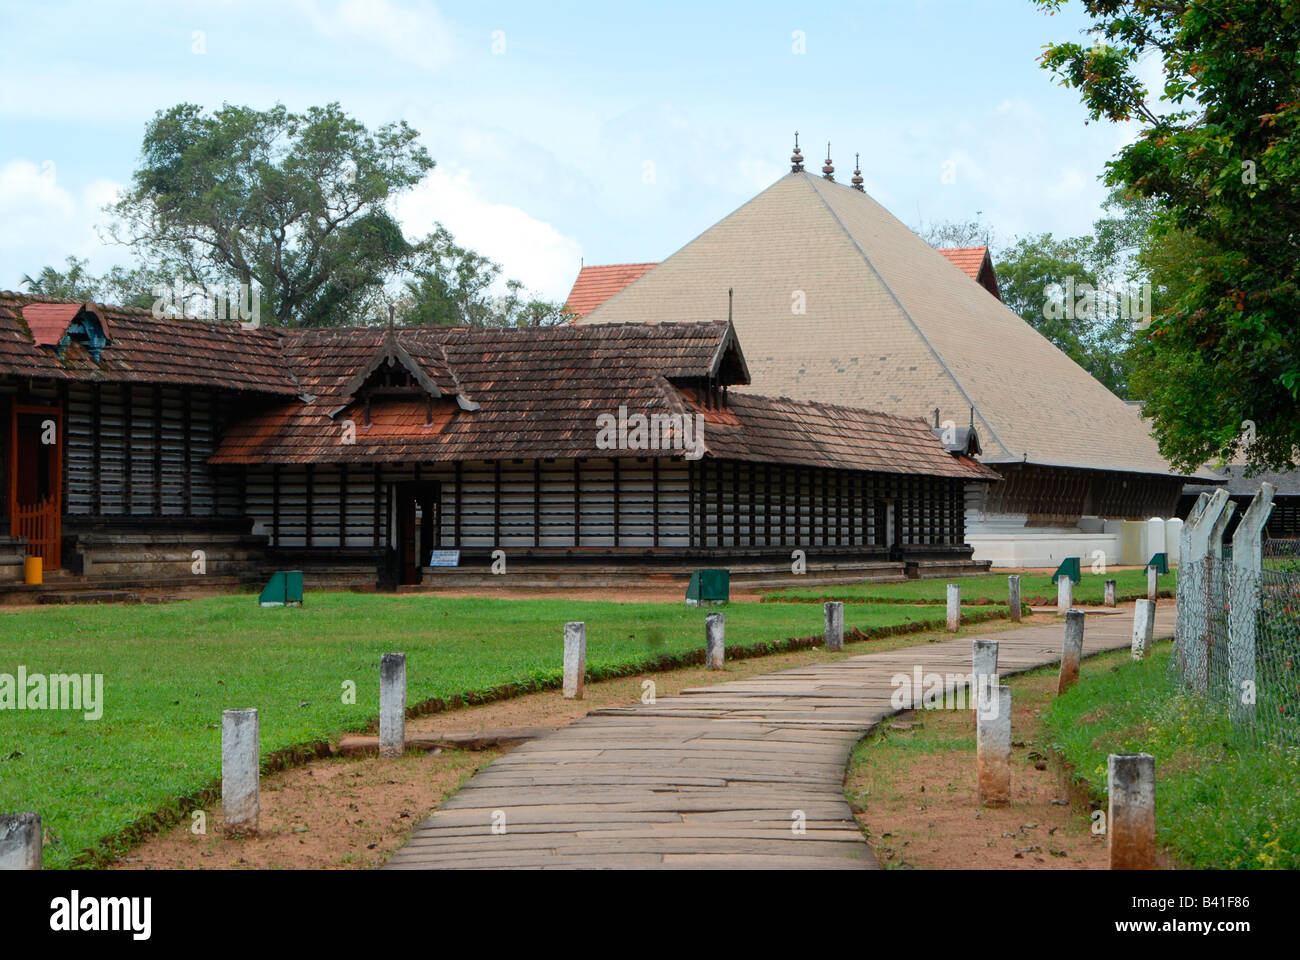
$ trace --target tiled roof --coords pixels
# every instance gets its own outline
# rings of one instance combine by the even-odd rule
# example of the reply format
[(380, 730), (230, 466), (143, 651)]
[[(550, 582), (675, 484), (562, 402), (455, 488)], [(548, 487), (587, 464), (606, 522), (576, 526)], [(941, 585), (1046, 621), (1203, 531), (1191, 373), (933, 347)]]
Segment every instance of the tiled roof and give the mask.
[(21, 314), (31, 332), (35, 345), (48, 345), (57, 344), (64, 334), (68, 326), (81, 310), (83, 305), (76, 303), (38, 303), (25, 305), (22, 309)]
[(900, 416), (947, 420), (966, 425), (974, 415), (986, 463), (1014, 462), (1159, 475), (1178, 475), (1159, 453), (1149, 428), (1139, 415), (1020, 318), (864, 193), (806, 172), (788, 174), (591, 312), (583, 324), (635, 322), (651, 318), (685, 323), (725, 316), (727, 288), (734, 288), (734, 323), (749, 360), (753, 392), (884, 411)]
[(54, 347), (82, 305), (0, 291), (0, 375), (32, 376), (91, 381), (198, 385), (263, 393), (294, 395), (299, 391), (279, 357), (280, 332), (271, 328), (243, 330), (238, 323), (154, 318), (148, 310), (95, 305), (94, 310), (104, 318), (110, 338), (97, 363), (76, 343), (70, 344), (61, 359)]
[(951, 262), (973, 279), (978, 280), (981, 268), (988, 251), (987, 246), (977, 246), (973, 247), (938, 248), (938, 252), (942, 254)]
[[(705, 414), (705, 455), (744, 460), (992, 480), (994, 475), (974, 462), (948, 455), (925, 423), (862, 411), (731, 393), (728, 408), (706, 411), (694, 406), (692, 391), (673, 382), (721, 372), (723, 382), (744, 383), (744, 360), (726, 322), (664, 325), (644, 324), (512, 329), (435, 328), (397, 331), (396, 337), (412, 357), (440, 357), (460, 394), (476, 402), (470, 410), (448, 397), (433, 401), (392, 400), (371, 403), (371, 426), (364, 427), (364, 407), (340, 392), (381, 342), (371, 330), (286, 333), (286, 353), (312, 401), (293, 401), (230, 426), (212, 463), (308, 463), (482, 460), (619, 456), (618, 451), (597, 447), (598, 416), (626, 414)], [(355, 443), (343, 443), (346, 420), (355, 424)], [(640, 450), (632, 455), (680, 456), (682, 452)]]
[(582, 318), (644, 274), (657, 264), (651, 263), (588, 266), (582, 267), (567, 299), (565, 311)]

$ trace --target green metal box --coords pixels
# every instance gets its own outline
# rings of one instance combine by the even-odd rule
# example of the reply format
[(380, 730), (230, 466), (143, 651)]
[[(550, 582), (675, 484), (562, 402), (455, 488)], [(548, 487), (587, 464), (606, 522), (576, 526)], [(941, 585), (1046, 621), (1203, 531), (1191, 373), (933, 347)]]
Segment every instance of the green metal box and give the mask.
[(1060, 576), (1064, 574), (1070, 578), (1072, 583), (1078, 585), (1081, 581), (1081, 560), (1077, 557), (1065, 558), (1052, 576), (1051, 581), (1055, 585), (1058, 581)]
[(693, 571), (686, 595), (687, 605), (717, 605), (726, 604), (729, 600), (729, 569), (704, 569)]

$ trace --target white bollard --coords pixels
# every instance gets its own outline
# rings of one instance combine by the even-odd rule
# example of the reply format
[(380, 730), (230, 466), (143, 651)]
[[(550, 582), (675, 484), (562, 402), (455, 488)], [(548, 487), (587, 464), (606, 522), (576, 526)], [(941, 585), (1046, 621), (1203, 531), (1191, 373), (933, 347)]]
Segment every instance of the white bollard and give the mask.
[(713, 613), (706, 616), (706, 668), (712, 670), (720, 670), (724, 668), (725, 660), (725, 615), (721, 613)]
[(567, 699), (582, 699), (585, 681), (586, 645), (585, 622), (567, 622), (564, 629), (563, 674), (563, 697)]
[(981, 697), (988, 697), (996, 686), (999, 641), (987, 639), (975, 639), (973, 643), (972, 666), (972, 708), (976, 708)]
[(1154, 565), (1148, 565), (1146, 570), (1147, 576), (1147, 599), (1153, 601), (1157, 600), (1158, 590), (1158, 568)]
[(34, 812), (8, 815), (0, 815), (0, 870), (40, 870), (42, 865), (42, 824), (40, 816)]
[(1081, 610), (1069, 610), (1066, 614), (1062, 656), (1058, 681), (1058, 695), (1062, 694), (1078, 680), (1084, 637), (1085, 615)]
[(1008, 603), (1010, 615), (1010, 619), (1014, 622), (1020, 622), (1022, 617), (1020, 581), (1019, 575), (1012, 575), (1008, 577)]
[(1073, 584), (1071, 578), (1065, 574), (1061, 574), (1058, 578), (1058, 615), (1065, 615), (1072, 607), (1072, 590)]
[(386, 653), (381, 656), (380, 683), (379, 752), (382, 757), (398, 757), (405, 752), (405, 719), (407, 690), (406, 677), (406, 657), (404, 653)]
[(254, 709), (222, 711), (222, 793), (225, 831), (231, 835), (257, 835), (260, 809), (260, 741), (258, 711)]
[(956, 584), (947, 584), (947, 632), (957, 632), (960, 625), (960, 586)]
[(1149, 870), (1156, 868), (1155, 845), (1155, 792), (1154, 757), (1148, 754), (1113, 754), (1108, 757), (1108, 812), (1107, 819), (1109, 868), (1113, 870)]
[(825, 646), (828, 651), (842, 651), (844, 644), (844, 608), (842, 602), (825, 602), (824, 607), (824, 626)]
[(1113, 579), (1109, 579), (1104, 582), (1104, 605), (1107, 607), (1115, 607), (1117, 603), (1117, 582)]
[(1152, 647), (1155, 605), (1152, 601), (1144, 599), (1138, 599), (1135, 605), (1131, 649), (1132, 659), (1141, 660), (1150, 655)]
[(979, 802), (990, 807), (1007, 806), (1010, 801), (1011, 707), (1011, 688), (1004, 685), (993, 689), (988, 696), (979, 700), (977, 710), (977, 781)]

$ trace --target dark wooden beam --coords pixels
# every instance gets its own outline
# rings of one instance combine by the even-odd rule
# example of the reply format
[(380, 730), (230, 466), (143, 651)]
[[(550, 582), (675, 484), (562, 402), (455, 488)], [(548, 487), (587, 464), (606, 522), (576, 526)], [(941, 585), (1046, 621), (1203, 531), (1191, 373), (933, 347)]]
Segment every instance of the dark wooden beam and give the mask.
[(462, 541), (462, 502), (463, 480), (463, 464), (458, 459), (455, 463), (454, 474), (454, 499), (455, 507), (454, 544), (456, 550), (460, 548)]
[(375, 549), (380, 548), (380, 502), (382, 497), (381, 478), (381, 469), (379, 464), (375, 464), (373, 468), (372, 525), (372, 544)]
[(612, 468), (613, 510), (613, 544), (616, 548), (620, 545), (621, 523), (621, 461), (616, 458), (611, 458)]
[(278, 546), (280, 541), (280, 511), (281, 495), (280, 466), (277, 464), (272, 467), (272, 524), (271, 547)]
[(124, 399), (123, 414), (123, 437), (124, 443), (123, 456), (124, 502), (126, 515), (133, 515), (133, 458), (132, 453), (133, 431), (133, 390), (131, 385), (127, 384), (122, 387), (122, 394)]
[(102, 455), (102, 387), (98, 382), (91, 386), (92, 472), (92, 513), (96, 516), (102, 515), (102, 473), (101, 469)]
[(339, 466), (338, 536), (340, 549), (346, 547), (347, 534), (346, 529), (347, 499), (348, 487), (347, 481), (348, 477), (348, 465), (344, 463)]
[(162, 448), (163, 440), (162, 417), (162, 389), (160, 385), (154, 385), (152, 392), (152, 424), (153, 428), (152, 449), (154, 461), (153, 468), (153, 516), (161, 516), (163, 512), (163, 495)]
[(541, 508), (542, 490), (541, 463), (540, 459), (534, 459), (534, 486), (533, 507), (534, 547), (541, 547)]
[(581, 506), (581, 481), (580, 460), (576, 457), (573, 462), (574, 511), (574, 547), (581, 547), (581, 523), (582, 519)]
[(652, 485), (652, 546), (657, 549), (660, 544), (660, 526), (659, 507), (660, 503), (659, 490), (659, 458), (655, 457), (651, 459)]
[[(192, 413), (193, 393), (188, 385), (182, 388), (181, 402), (182, 406), (182, 425), (184, 450), (183, 457), (183, 511), (185, 516), (189, 517), (193, 516), (193, 473), (194, 469), (192, 443), (193, 418)], [(246, 509), (246, 496), (242, 505)], [(248, 472), (245, 467), (244, 474)]]
[(313, 547), (313, 536), (314, 514), (313, 508), (314, 492), (314, 464), (308, 464), (305, 468), (305, 502), (306, 520), (305, 543), (307, 548)]

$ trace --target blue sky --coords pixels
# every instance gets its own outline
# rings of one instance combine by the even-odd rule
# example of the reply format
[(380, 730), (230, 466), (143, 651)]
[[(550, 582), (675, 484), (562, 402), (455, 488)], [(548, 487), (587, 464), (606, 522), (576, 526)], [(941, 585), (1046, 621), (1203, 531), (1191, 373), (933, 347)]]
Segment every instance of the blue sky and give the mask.
[(0, 62), (0, 288), (17, 288), (22, 276), (72, 254), (89, 258), (95, 271), (129, 261), (123, 249), (101, 242), (102, 208), (134, 171), (145, 122), (180, 101), (302, 108), (335, 100), (369, 126), (403, 118), (418, 130), (439, 167), (395, 207), (409, 236), (423, 235), (437, 220), (544, 296), (562, 299), (584, 258), (587, 264), (662, 259), (788, 171), (793, 130), (818, 170), (829, 139), (838, 179), (847, 180), (859, 152), (867, 190), (907, 224), (974, 217), (979, 210), (1001, 241), (1028, 232), (1078, 233), (1089, 229), (1105, 194), (1097, 175), (1133, 130), (1085, 121), (1076, 92), (1061, 87), (1035, 62), (1045, 42), (1077, 38), (1085, 22), (1078, 7), (1050, 17), (1026, 0), (894, 0), (797, 6), (787, 3), (427, 3), (410, 0), (293, 0), (253, 2), (5, 3), (0, 13), (7, 54)]

